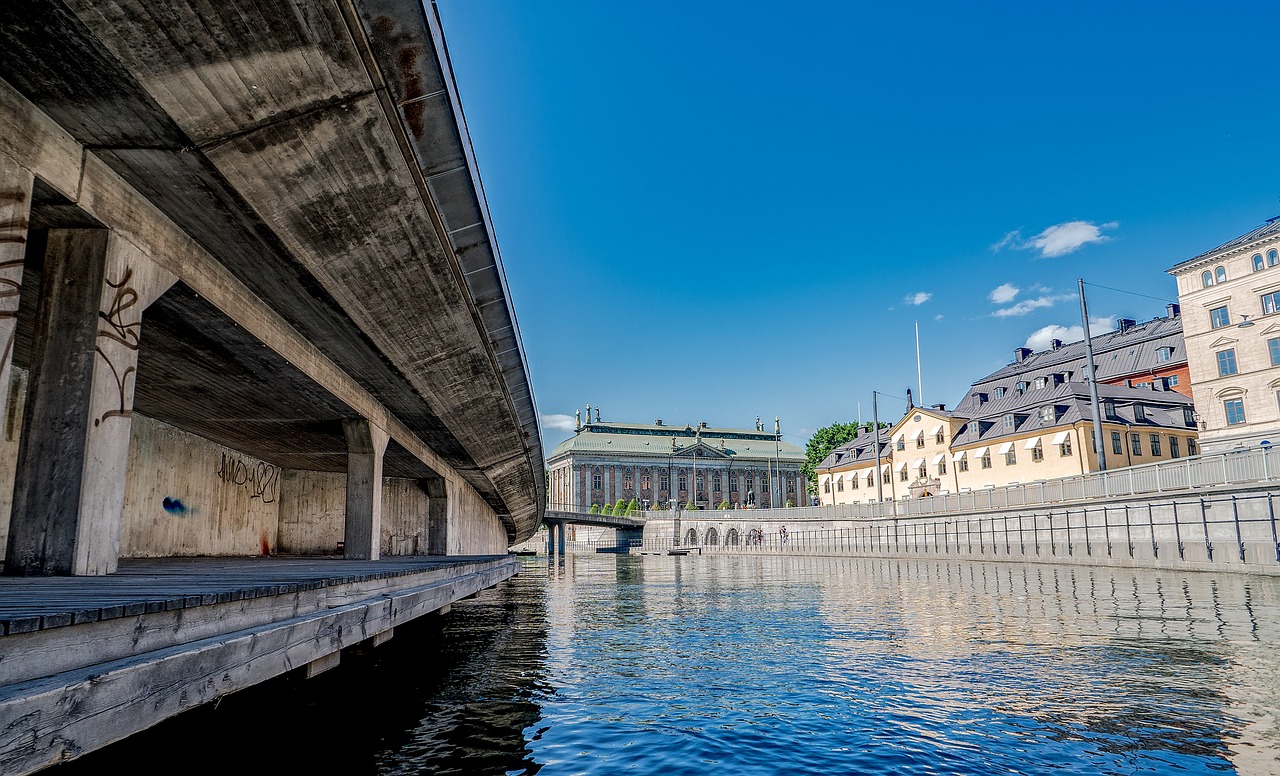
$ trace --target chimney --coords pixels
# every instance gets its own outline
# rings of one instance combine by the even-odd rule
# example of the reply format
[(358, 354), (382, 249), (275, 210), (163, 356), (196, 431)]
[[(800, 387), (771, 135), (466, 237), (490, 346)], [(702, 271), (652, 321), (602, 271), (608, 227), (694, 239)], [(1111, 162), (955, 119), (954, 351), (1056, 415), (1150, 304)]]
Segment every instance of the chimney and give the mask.
[(663, 420), (661, 419), (655, 419), (654, 424), (656, 426), (662, 426), (663, 424)]
[(1122, 333), (1127, 331), (1135, 326), (1137, 322), (1133, 319), (1125, 318), (1121, 318), (1116, 321), (1115, 327), (1117, 331)]
[(1176, 303), (1169, 303), (1166, 308), (1167, 312), (1167, 317), (1172, 318), (1176, 318), (1180, 317), (1180, 305)]
[(700, 422), (699, 427), (704, 429), (708, 427), (708, 426), (707, 422), (703, 421), (704, 422)]
[(937, 404), (931, 405), (933, 409), (934, 409), (940, 412), (945, 412), (946, 408), (945, 404), (941, 403)]
[(1016, 362), (1021, 363), (1033, 353), (1032, 349), (1024, 347), (1020, 347), (1015, 349), (1014, 353)]
[(1055, 351), (1060, 349), (1064, 344), (1062, 340), (1058, 339), (1052, 339), (1050, 345), (1051, 343), (1051, 349)]
[(1132, 379), (1125, 379), (1124, 382), (1124, 386), (1129, 388), (1133, 388), (1133, 383)]

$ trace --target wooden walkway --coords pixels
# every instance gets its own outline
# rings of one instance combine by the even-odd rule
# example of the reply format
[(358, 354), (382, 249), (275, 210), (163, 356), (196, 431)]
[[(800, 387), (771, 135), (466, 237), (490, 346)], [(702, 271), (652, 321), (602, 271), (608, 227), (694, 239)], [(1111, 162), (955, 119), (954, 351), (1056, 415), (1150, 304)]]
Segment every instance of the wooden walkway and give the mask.
[(372, 561), (353, 561), (340, 558), (288, 557), (121, 559), (117, 573), (100, 577), (0, 577), (0, 636), (130, 616), (279, 595), (414, 574), (493, 559), (489, 556), (413, 556)]
[(0, 578), (0, 753), (0, 774), (26, 774), (107, 745), (180, 712), (295, 669), (314, 675), (339, 663), (342, 650), (359, 645), (376, 646), (391, 637), (396, 627), (424, 615), (447, 612), (452, 602), (494, 586), (517, 574), (523, 564), (511, 556), (420, 556), (360, 562), (334, 558), (176, 558), (122, 561), (117, 573), (102, 577)]

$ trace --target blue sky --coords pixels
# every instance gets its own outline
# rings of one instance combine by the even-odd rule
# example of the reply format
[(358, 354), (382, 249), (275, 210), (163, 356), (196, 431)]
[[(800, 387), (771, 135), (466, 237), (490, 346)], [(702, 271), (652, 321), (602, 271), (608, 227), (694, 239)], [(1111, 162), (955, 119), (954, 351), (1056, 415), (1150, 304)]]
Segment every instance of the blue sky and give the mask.
[[(439, 0), (441, 16), (524, 341), (548, 449), (569, 435), (563, 420), (588, 402), (602, 407), (602, 420), (751, 426), (755, 417), (781, 416), (785, 438), (802, 446), (812, 430), (837, 420), (870, 419), (872, 389), (898, 396), (917, 384), (913, 324), (919, 321), (925, 402), (956, 404), (972, 381), (1010, 361), (1014, 347), (1081, 336), (1076, 277), (1088, 282), (1090, 312), (1104, 326), (1116, 317), (1153, 318), (1177, 295), (1168, 268), (1280, 214), (1280, 108), (1271, 94), (1280, 50), (1259, 32), (1278, 28), (1280, 4), (1094, 3), (857, 4), (846, 3)], [(902, 401), (885, 399), (881, 420), (900, 418)]]

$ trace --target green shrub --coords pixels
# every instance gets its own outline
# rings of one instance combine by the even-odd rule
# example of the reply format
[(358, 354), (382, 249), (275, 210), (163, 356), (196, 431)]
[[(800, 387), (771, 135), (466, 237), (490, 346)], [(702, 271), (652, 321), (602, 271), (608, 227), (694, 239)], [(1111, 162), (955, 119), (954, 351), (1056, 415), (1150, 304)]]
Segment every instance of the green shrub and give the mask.
[(795, 504), (791, 499), (787, 499), (785, 503), (785, 507), (790, 508), (794, 507), (796, 505)]
[(619, 499), (614, 506), (613, 513), (614, 515), (621, 516), (625, 514), (627, 506), (627, 501), (624, 499)]
[(629, 503), (626, 508), (625, 515), (628, 516), (632, 515), (638, 511), (640, 511), (640, 506), (637, 500), (634, 497)]
[(722, 510), (726, 510), (730, 509), (730, 503), (726, 500), (722, 500), (716, 509)]
[(600, 514), (600, 506), (596, 504), (593, 504), (588, 512), (591, 514)]
[(687, 511), (697, 511), (698, 507), (691, 501), (686, 503), (684, 509)]
[(609, 516), (613, 514), (613, 509), (612, 505), (605, 504), (601, 509), (600, 514), (602, 515)]

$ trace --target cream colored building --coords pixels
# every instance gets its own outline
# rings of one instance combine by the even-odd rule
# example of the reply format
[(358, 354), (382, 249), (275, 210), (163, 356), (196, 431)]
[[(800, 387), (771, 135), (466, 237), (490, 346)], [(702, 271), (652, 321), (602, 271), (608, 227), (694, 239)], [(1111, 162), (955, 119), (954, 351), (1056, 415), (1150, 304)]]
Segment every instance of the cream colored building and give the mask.
[(1244, 235), (1169, 269), (1176, 278), (1184, 322), (1184, 333), (1195, 405), (1199, 413), (1200, 435), (1207, 453), (1267, 443), (1280, 443), (1280, 216)]

